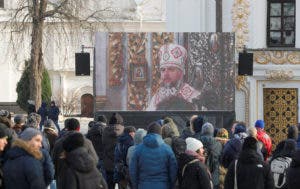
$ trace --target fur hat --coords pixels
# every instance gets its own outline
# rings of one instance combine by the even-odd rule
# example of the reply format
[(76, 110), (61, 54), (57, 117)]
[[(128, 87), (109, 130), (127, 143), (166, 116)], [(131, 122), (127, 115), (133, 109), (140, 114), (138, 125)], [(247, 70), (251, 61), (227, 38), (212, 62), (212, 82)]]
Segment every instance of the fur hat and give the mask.
[(204, 123), (205, 122), (203, 117), (201, 116), (197, 116), (197, 117), (192, 120), (191, 119), (191, 123), (192, 129), (193, 129), (195, 133), (201, 132), (202, 128), (202, 127)]
[(203, 147), (203, 146), (202, 142), (194, 138), (188, 137), (188, 139), (187, 137), (185, 141), (186, 143), (186, 150), (189, 150), (195, 152), (198, 150)]
[(258, 128), (264, 129), (265, 125), (264, 121), (262, 120), (257, 120), (255, 123), (255, 127)]
[(235, 127), (234, 134), (242, 133), (246, 132), (246, 126), (242, 124), (238, 123)]
[(185, 68), (185, 64), (187, 59), (187, 52), (185, 48), (183, 46), (175, 44), (166, 44), (162, 46), (161, 47), (159, 51), (160, 68), (172, 67), (176, 67), (182, 71), (184, 72)]
[(42, 135), (40, 131), (39, 130), (34, 128), (29, 127), (27, 128), (20, 134), (19, 138), (25, 141), (29, 141), (34, 137), (38, 135)]
[(80, 147), (84, 146), (84, 137), (81, 133), (77, 132), (74, 133), (68, 136), (67, 137), (63, 142), (63, 148), (66, 152), (70, 152)]
[(244, 141), (242, 149), (244, 150), (249, 149), (253, 150), (257, 150), (257, 140), (253, 137), (246, 137)]
[(208, 122), (204, 123), (206, 124), (203, 124), (201, 132), (201, 134), (206, 135), (213, 136), (214, 132), (214, 128), (212, 124)]
[(110, 125), (113, 125), (118, 124), (123, 125), (124, 124), (123, 117), (118, 113), (113, 113), (113, 114), (110, 119), (109, 122)]
[(153, 133), (157, 134), (162, 135), (162, 129), (160, 125), (156, 122), (153, 122), (149, 124), (148, 127), (147, 132), (149, 133)]

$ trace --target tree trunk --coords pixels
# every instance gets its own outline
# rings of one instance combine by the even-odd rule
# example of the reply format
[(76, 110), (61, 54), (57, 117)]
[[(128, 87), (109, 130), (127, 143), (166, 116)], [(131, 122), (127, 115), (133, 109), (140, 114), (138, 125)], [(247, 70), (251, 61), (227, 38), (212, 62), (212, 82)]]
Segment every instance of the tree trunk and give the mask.
[(33, 14), (32, 31), (31, 38), (32, 36), (31, 47), (31, 57), (30, 66), (31, 70), (30, 79), (30, 99), (35, 101), (36, 110), (40, 107), (42, 99), (41, 100), (42, 94), (42, 87), (41, 85), (43, 69), (43, 53), (42, 49), (43, 37), (43, 32), (44, 22), (43, 15), (44, 7), (45, 5), (43, 0), (39, 1), (34, 0), (33, 3)]

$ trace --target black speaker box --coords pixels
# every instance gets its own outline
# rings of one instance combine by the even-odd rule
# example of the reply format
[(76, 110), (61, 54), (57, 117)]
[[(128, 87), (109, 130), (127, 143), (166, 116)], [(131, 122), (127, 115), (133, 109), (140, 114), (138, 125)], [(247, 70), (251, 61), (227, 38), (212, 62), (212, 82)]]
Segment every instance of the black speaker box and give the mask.
[(239, 53), (238, 71), (238, 75), (245, 75), (252, 76), (253, 74), (253, 53)]
[(88, 53), (75, 53), (75, 75), (78, 76), (89, 76), (90, 74), (90, 54)]

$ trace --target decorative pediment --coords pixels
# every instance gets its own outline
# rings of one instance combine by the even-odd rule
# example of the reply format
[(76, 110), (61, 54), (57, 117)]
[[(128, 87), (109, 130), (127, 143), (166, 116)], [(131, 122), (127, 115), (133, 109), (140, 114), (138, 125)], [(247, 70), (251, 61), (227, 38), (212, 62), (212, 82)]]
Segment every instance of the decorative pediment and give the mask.
[(294, 74), (292, 70), (268, 70), (264, 73), (266, 73), (265, 77), (267, 78), (265, 79), (274, 80), (291, 80), (294, 76)]
[(286, 64), (300, 64), (300, 51), (285, 51), (281, 50), (283, 51), (260, 51), (254, 52), (254, 62), (258, 64), (275, 64), (279, 65)]

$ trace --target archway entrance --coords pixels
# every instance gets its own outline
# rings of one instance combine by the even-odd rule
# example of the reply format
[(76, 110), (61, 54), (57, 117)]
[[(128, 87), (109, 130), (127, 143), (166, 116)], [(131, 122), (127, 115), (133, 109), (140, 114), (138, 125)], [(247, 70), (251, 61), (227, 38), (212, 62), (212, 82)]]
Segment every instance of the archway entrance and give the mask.
[(94, 99), (92, 95), (90, 94), (85, 94), (81, 96), (81, 116), (84, 117), (93, 117), (93, 113)]

